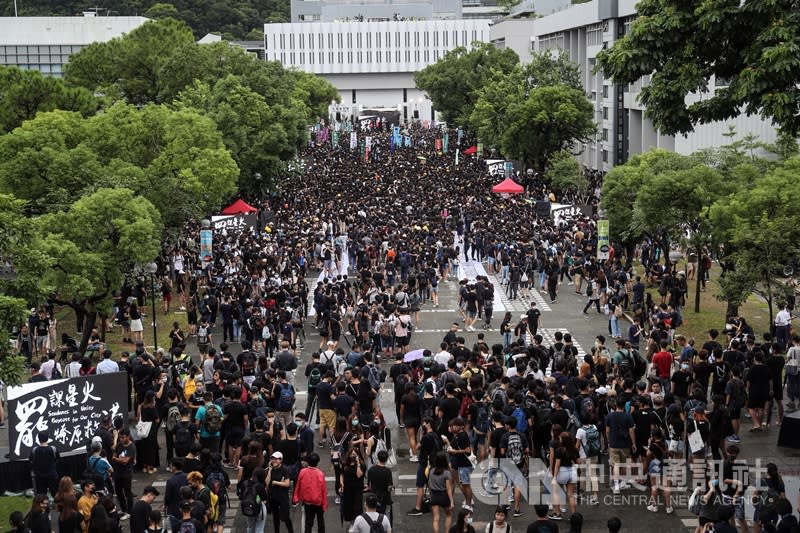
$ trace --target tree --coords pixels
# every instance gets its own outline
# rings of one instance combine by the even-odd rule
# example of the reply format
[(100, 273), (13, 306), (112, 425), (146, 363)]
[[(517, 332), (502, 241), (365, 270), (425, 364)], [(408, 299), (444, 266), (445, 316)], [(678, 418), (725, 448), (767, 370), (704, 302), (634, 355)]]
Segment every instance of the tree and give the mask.
[(24, 202), (6, 194), (0, 194), (0, 234), (4, 235), (0, 242), (0, 266), (8, 262), (16, 269), (16, 276), (12, 279), (0, 279), (0, 379), (8, 386), (21, 384), (26, 362), (25, 358), (11, 353), (10, 334), (14, 328), (20, 327), (26, 320), (29, 303), (38, 303), (45, 295), (45, 289), (40, 282), (45, 270), (45, 257), (40, 248), (40, 236), (24, 213)]
[[(618, 84), (634, 83), (644, 76), (651, 76), (649, 84), (642, 89), (640, 100), (658, 129), (668, 134), (689, 133), (695, 125), (733, 118), (741, 113), (758, 114), (774, 123), (789, 136), (796, 137), (800, 131), (800, 13), (794, 0), (752, 0), (745, 2), (730, 0), (701, 3), (678, 3), (667, 0), (643, 0), (637, 4), (638, 17), (633, 22), (630, 32), (608, 49), (598, 54), (598, 66)], [(726, 85), (708, 88), (712, 77)], [(703, 93), (700, 100), (686, 98), (693, 93)]]
[(505, 156), (523, 160), (527, 166), (532, 166), (543, 172), (552, 156), (563, 150), (568, 150), (576, 143), (586, 139), (597, 129), (592, 119), (593, 113), (591, 104), (582, 91), (564, 85), (544, 86), (526, 90), (520, 72), (515, 72), (503, 79), (497, 81), (481, 92), (479, 100), (472, 115), (472, 123), (476, 126), (479, 138), (488, 145), (499, 147)]
[(741, 188), (735, 193), (719, 200), (712, 208), (710, 214), (720, 241), (730, 248), (729, 254), (734, 262), (736, 275), (725, 287), (728, 297), (739, 303), (744, 302), (749, 294), (758, 287), (762, 289), (769, 308), (770, 324), (773, 324), (773, 307), (783, 288), (779, 276), (787, 259), (797, 255), (800, 250), (792, 230), (800, 224), (800, 214), (797, 210), (800, 200), (800, 185), (796, 178), (800, 168), (800, 158), (792, 158), (763, 176), (751, 187)]
[(156, 208), (146, 199), (125, 188), (110, 189), (106, 188), (79, 199), (67, 211), (45, 215), (36, 220), (37, 228), (45, 236), (41, 246), (48, 259), (48, 266), (41, 281), (42, 285), (50, 288), (54, 294), (53, 302), (72, 308), (82, 326), (83, 337), (79, 350), (84, 351), (91, 331), (95, 324), (98, 312), (110, 308), (113, 294), (122, 284), (125, 274), (137, 266), (148, 262), (157, 256), (160, 249), (161, 221)]
[(61, 79), (43, 76), (37, 71), (24, 71), (14, 67), (6, 67), (0, 66), (0, 130), (8, 132), (20, 126), (24, 121), (34, 118), (38, 112), (59, 109), (78, 112), (85, 116), (92, 114), (97, 110), (99, 102), (89, 91), (81, 88), (67, 88)]
[(309, 124), (328, 117), (328, 106), (332, 101), (340, 102), (341, 98), (338, 93), (337, 89), (322, 77), (297, 70), (295, 71), (290, 71), (295, 80), (293, 96), (296, 101), (304, 103), (307, 109), (306, 118), (306, 123)]
[(445, 121), (452, 124), (468, 125), (471, 114), (478, 98), (478, 92), (496, 75), (492, 72), (509, 73), (519, 64), (519, 58), (513, 50), (509, 49), (500, 50), (489, 43), (473, 43), (472, 48), (459, 47), (452, 50), (437, 62), (416, 73), (414, 77), (417, 88), (426, 92), (434, 107), (442, 116)]
[(147, 22), (123, 36), (104, 44), (95, 43), (72, 55), (65, 69), (65, 78), (71, 84), (93, 90), (100, 88), (107, 90), (109, 96), (123, 98), (130, 103), (141, 105), (158, 101), (159, 83), (163, 66), (174, 50), (189, 44), (194, 44), (194, 38), (190, 29), (183, 23), (170, 18), (165, 18)]
[(542, 87), (558, 85), (565, 85), (583, 92), (580, 70), (577, 64), (571, 61), (568, 54), (562, 50), (556, 56), (549, 50), (532, 53), (531, 61), (522, 68), (527, 90)]
[(551, 158), (544, 177), (549, 180), (551, 188), (560, 197), (566, 193), (573, 192), (580, 194), (584, 194), (587, 190), (589, 182), (583, 174), (581, 166), (571, 152), (567, 150), (563, 150), (557, 153)]

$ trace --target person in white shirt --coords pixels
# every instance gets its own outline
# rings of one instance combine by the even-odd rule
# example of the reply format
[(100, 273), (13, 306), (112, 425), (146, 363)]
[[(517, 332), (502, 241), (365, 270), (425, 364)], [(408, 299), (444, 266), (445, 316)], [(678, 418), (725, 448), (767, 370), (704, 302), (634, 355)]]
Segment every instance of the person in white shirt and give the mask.
[(777, 314), (774, 320), (776, 341), (780, 347), (782, 353), (787, 347), (789, 343), (789, 331), (792, 319), (791, 314), (786, 304), (783, 304), (782, 308)]
[(80, 376), (81, 362), (81, 356), (79, 352), (72, 353), (72, 358), (71, 362), (66, 365), (65, 370), (64, 377), (75, 377)]
[(494, 519), (486, 524), (485, 533), (512, 533), (511, 525), (506, 521), (508, 512), (507, 508), (503, 506), (498, 506), (495, 510)]
[(55, 361), (56, 353), (54, 350), (48, 350), (48, 360), (41, 364), (40, 373), (45, 376), (47, 380), (53, 379), (53, 371), (58, 367), (58, 373), (61, 374), (61, 369), (57, 362)]
[(103, 360), (99, 362), (96, 368), (96, 374), (102, 374), (119, 372), (119, 367), (118, 363), (112, 360), (111, 357), (112, 353), (111, 350), (106, 349), (103, 353)]
[(366, 511), (357, 517), (350, 528), (348, 533), (370, 533), (371, 529), (368, 519), (374, 523), (381, 519), (384, 533), (391, 533), (391, 525), (387, 516), (377, 512), (378, 501), (376, 495), (369, 493), (365, 498), (365, 503)]
[(438, 364), (446, 368), (447, 368), (449, 360), (453, 358), (452, 354), (447, 351), (448, 344), (443, 341), (440, 345), (441, 351), (434, 355), (434, 361)]

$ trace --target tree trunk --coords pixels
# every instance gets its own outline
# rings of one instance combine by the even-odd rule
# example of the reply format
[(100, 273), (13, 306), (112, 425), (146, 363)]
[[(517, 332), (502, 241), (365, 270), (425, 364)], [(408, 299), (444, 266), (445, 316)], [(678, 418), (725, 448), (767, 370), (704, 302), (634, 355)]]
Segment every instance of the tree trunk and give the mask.
[(78, 304), (73, 304), (69, 306), (74, 310), (76, 317), (76, 326), (77, 334), (82, 335), (84, 332), (84, 328), (85, 312), (82, 306)]
[(103, 343), (107, 342), (106, 341), (106, 334), (108, 322), (109, 317), (107, 313), (99, 313), (100, 321), (100, 338)]
[(739, 307), (740, 306), (735, 304), (731, 301), (727, 302), (726, 312), (726, 316), (738, 316)]
[(81, 310), (85, 318), (83, 324), (83, 332), (79, 348), (80, 353), (85, 353), (91, 333), (91, 332), (95, 325), (97, 317), (97, 312), (95, 311), (86, 312), (83, 310)]
[(701, 286), (701, 276), (705, 275), (701, 270), (701, 254), (697, 252), (696, 281), (695, 299), (694, 312), (699, 314), (700, 310)]
[(769, 312), (769, 330), (773, 340), (774, 340), (775, 331), (774, 326), (773, 307), (773, 303), (772, 282), (769, 280), (767, 280), (767, 300)]

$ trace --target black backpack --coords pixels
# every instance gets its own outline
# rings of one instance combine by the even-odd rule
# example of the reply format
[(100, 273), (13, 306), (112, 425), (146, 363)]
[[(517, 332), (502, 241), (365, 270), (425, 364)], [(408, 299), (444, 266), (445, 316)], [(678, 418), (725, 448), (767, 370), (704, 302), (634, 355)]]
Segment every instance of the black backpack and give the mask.
[(179, 455), (185, 455), (189, 450), (194, 441), (188, 422), (179, 422), (175, 429), (175, 437), (174, 442), (175, 448), (179, 451)]
[(386, 533), (383, 525), (384, 515), (379, 513), (377, 520), (373, 521), (369, 516), (368, 513), (364, 513), (360, 516), (365, 520), (369, 527), (369, 533)]
[(245, 517), (258, 517), (261, 512), (261, 503), (258, 495), (256, 482), (252, 480), (246, 480), (240, 494), (240, 509)]

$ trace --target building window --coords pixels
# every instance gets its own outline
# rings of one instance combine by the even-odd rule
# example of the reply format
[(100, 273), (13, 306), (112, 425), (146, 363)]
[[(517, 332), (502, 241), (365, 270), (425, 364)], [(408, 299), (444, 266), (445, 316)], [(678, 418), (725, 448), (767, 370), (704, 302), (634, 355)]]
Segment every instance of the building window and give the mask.
[(348, 51), (347, 54), (347, 58), (348, 64), (352, 64), (353, 62), (353, 55), (352, 51)]
[(420, 52), (418, 49), (414, 51), (415, 62), (417, 62), (417, 64), (420, 60)]
[(372, 35), (371, 33), (367, 33), (366, 36), (367, 48), (372, 48)]
[(353, 34), (349, 33), (347, 35), (347, 48), (353, 48), (352, 41), (352, 35)]
[(602, 116), (604, 120), (608, 120), (608, 115), (609, 115), (608, 111), (608, 107), (603, 107), (602, 114)]
[(420, 32), (416, 31), (414, 33), (414, 45), (415, 47), (419, 47), (420, 45), (419, 33)]
[(376, 61), (377, 63), (381, 63), (382, 61), (382, 55), (380, 51), (376, 52)]
[(462, 33), (462, 44), (463, 46), (467, 46), (469, 44), (468, 41), (468, 32), (465, 30), (463, 30)]
[(608, 85), (603, 85), (602, 92), (603, 98), (608, 98), (608, 89), (609, 89)]
[(405, 52), (405, 62), (409, 62), (411, 61), (411, 57), (410, 52), (411, 51), (407, 50)]
[(410, 46), (410, 32), (406, 31), (408, 32), (405, 32), (405, 36), (404, 43), (405, 41), (405, 46), (408, 47)]
[(290, 48), (295, 48), (295, 36), (294, 34), (290, 34), (289, 37)]
[(429, 63), (430, 61), (430, 57), (429, 50), (426, 48), (424, 51), (424, 61), (425, 63)]
[(605, 163), (609, 162), (608, 161), (608, 151), (606, 150), (602, 150), (602, 161)]
[(333, 48), (334, 46), (333, 35), (332, 33), (328, 33), (328, 48)]
[(424, 40), (423, 41), (426, 48), (429, 46), (429, 33), (427, 30), (423, 35)]
[(602, 40), (603, 28), (601, 23), (586, 26), (586, 36), (587, 46), (596, 46), (601, 44)]
[(361, 64), (363, 62), (362, 59), (362, 52), (360, 51), (359, 50), (356, 54), (356, 60), (358, 64)]
[(398, 48), (400, 47), (400, 32), (398, 31), (399, 32), (395, 32), (395, 47)]
[(360, 33), (359, 32), (356, 36), (356, 44), (357, 48), (362, 48), (362, 34)]
[(442, 33), (443, 41), (443, 45), (446, 49), (449, 45), (448, 44), (448, 35), (447, 31), (443, 31)]
[(604, 141), (608, 141), (608, 130), (607, 128), (603, 128), (602, 131), (602, 140)]
[(434, 62), (438, 61), (440, 56), (440, 54), (439, 50), (434, 50)]
[(372, 63), (372, 53), (371, 51), (367, 51), (366, 54), (366, 62), (368, 63)]
[(280, 49), (285, 49), (285, 35), (281, 34), (279, 37), (280, 47)]

